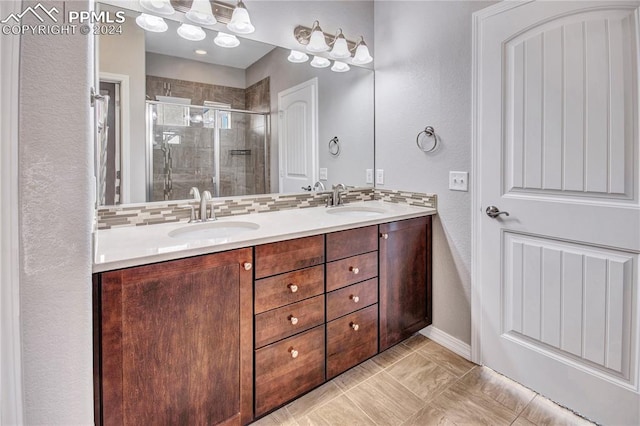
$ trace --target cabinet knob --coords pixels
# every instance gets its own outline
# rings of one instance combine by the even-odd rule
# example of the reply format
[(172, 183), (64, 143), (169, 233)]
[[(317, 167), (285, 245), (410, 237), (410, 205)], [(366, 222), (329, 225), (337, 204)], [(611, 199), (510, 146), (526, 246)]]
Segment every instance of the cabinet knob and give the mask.
[(351, 295), (350, 298), (354, 303), (358, 303), (359, 301), (359, 297), (355, 295)]
[(350, 271), (357, 275), (358, 273), (359, 275), (359, 268), (351, 266), (349, 269), (349, 271)]
[(290, 348), (289, 351), (293, 359), (297, 358), (299, 354), (298, 351), (293, 348)]
[(380, 235), (382, 239), (383, 239), (387, 240), (389, 236), (388, 233), (381, 233)]
[(243, 265), (242, 265), (245, 270), (248, 271), (252, 269), (252, 263), (248, 262), (244, 262)]
[(294, 284), (290, 284), (287, 286), (291, 292), (292, 293), (296, 293), (298, 290), (298, 286)]
[(354, 322), (350, 323), (350, 327), (355, 331), (358, 331), (359, 329), (359, 325), (356, 323), (352, 323)]
[(289, 322), (290, 321), (292, 325), (296, 325), (298, 322), (298, 318), (294, 317), (296, 316), (291, 315), (289, 318)]

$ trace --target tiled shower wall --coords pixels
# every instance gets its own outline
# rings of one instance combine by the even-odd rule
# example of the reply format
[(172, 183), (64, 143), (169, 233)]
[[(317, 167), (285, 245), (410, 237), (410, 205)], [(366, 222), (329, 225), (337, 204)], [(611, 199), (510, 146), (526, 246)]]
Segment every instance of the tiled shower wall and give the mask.
[[(187, 221), (190, 215), (190, 209), (186, 206), (191, 205), (197, 209), (200, 203), (190, 200), (183, 200), (183, 202), (175, 202), (159, 203), (122, 207), (104, 207), (97, 210), (97, 229), (106, 229), (125, 226), (138, 226), (172, 222)], [(220, 217), (302, 208), (325, 206), (329, 192), (320, 193), (286, 194), (271, 194), (248, 197), (237, 197), (221, 200), (215, 206), (216, 217)], [(395, 203), (402, 203), (420, 207), (437, 208), (437, 199), (435, 195), (401, 191), (383, 190), (371, 188), (355, 188), (349, 190), (343, 200), (346, 204), (354, 202), (378, 200)]]
[[(214, 130), (195, 124), (186, 127), (172, 126), (156, 126), (157, 131), (169, 130), (181, 136), (183, 141), (178, 145), (171, 145), (172, 167), (172, 185), (169, 197), (165, 198), (165, 176), (163, 152), (154, 152), (154, 172), (153, 201), (169, 199), (188, 199), (190, 188), (195, 186), (202, 191), (207, 190), (220, 197), (255, 194), (269, 192), (268, 184), (265, 180), (265, 157), (264, 138), (268, 128), (264, 122), (264, 117), (238, 113), (232, 113), (231, 128), (220, 130), (220, 177), (217, 188), (214, 183), (213, 142)], [(249, 110), (259, 112), (268, 112), (270, 103), (269, 82), (267, 78), (245, 89), (222, 86), (147, 75), (146, 92), (149, 98), (155, 100), (157, 96), (171, 96), (191, 99), (191, 105), (203, 105), (206, 100), (230, 105), (232, 109)]]

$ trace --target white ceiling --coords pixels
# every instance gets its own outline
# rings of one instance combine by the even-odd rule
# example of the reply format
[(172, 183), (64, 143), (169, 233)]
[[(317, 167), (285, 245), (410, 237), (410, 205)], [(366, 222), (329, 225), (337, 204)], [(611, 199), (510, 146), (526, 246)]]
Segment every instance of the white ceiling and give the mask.
[[(254, 63), (275, 48), (275, 46), (251, 40), (243, 39), (239, 37), (240, 45), (234, 48), (225, 48), (215, 45), (213, 41), (218, 31), (203, 28), (207, 35), (204, 40), (196, 42), (184, 39), (178, 35), (176, 31), (181, 22), (165, 19), (169, 27), (167, 31), (162, 33), (145, 32), (146, 51), (156, 53), (213, 64), (222, 65), (236, 68), (245, 69)], [(200, 55), (195, 53), (196, 48), (207, 51), (207, 55)]]

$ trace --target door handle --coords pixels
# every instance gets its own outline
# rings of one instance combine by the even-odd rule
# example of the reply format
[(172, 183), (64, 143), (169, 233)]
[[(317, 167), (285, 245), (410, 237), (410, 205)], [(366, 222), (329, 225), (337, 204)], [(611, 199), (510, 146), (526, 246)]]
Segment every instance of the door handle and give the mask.
[(309, 185), (306, 187), (301, 187), (302, 190), (307, 191), (312, 191), (312, 187)]
[(490, 206), (486, 208), (486, 213), (489, 217), (493, 218), (497, 218), (499, 215), (504, 214), (505, 216), (509, 216), (509, 213), (506, 211), (500, 211), (498, 207), (494, 206)]

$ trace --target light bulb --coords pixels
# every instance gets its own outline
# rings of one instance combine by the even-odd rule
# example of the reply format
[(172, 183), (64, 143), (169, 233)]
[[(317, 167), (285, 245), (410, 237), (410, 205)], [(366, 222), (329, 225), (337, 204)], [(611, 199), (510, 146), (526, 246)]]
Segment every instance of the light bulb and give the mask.
[(190, 9), (185, 15), (186, 18), (195, 23), (202, 25), (213, 25), (217, 23), (216, 19), (212, 12), (211, 4), (209, 0), (194, 0)]
[(332, 67), (331, 68), (332, 71), (337, 72), (346, 72), (350, 70), (350, 69), (349, 65), (343, 62), (338, 61), (334, 61), (334, 63)]
[(361, 36), (361, 40), (358, 42), (355, 53), (352, 63), (358, 65), (363, 65), (373, 61), (372, 55), (371, 57), (368, 47)]
[(331, 57), (340, 59), (344, 58), (348, 58), (351, 56), (351, 52), (349, 50), (347, 42), (340, 28), (339, 32), (334, 41), (333, 48), (329, 54)]
[(177, 30), (178, 35), (183, 38), (187, 40), (194, 41), (199, 41), (203, 40), (206, 36), (204, 30), (200, 27), (189, 24), (183, 23)]
[(137, 25), (147, 31), (154, 32), (163, 32), (167, 31), (168, 27), (166, 23), (163, 18), (143, 13), (137, 17), (136, 20)]
[(313, 53), (323, 52), (330, 49), (326, 42), (324, 34), (321, 29), (318, 21), (315, 21), (312, 30), (308, 45), (306, 46), (306, 50)]
[(310, 64), (312, 67), (319, 68), (325, 68), (331, 65), (331, 64), (330, 60), (323, 57), (318, 56), (314, 56), (314, 59), (312, 60)]
[(309, 57), (306, 53), (295, 50), (291, 50), (290, 54), (287, 59), (291, 62), (294, 63), (303, 63), (307, 61), (308, 61)]
[(251, 21), (247, 10), (242, 0), (239, 0), (237, 5), (233, 11), (231, 21), (227, 24), (227, 28), (231, 31), (240, 34), (247, 34), (255, 32), (255, 27), (251, 23)]
[(140, 4), (142, 8), (159, 15), (169, 16), (174, 14), (175, 10), (171, 4), (169, 0), (140, 0)]
[(217, 36), (215, 37), (214, 42), (218, 46), (226, 48), (233, 48), (239, 46), (240, 42), (235, 35), (227, 34), (228, 33), (219, 32)]

